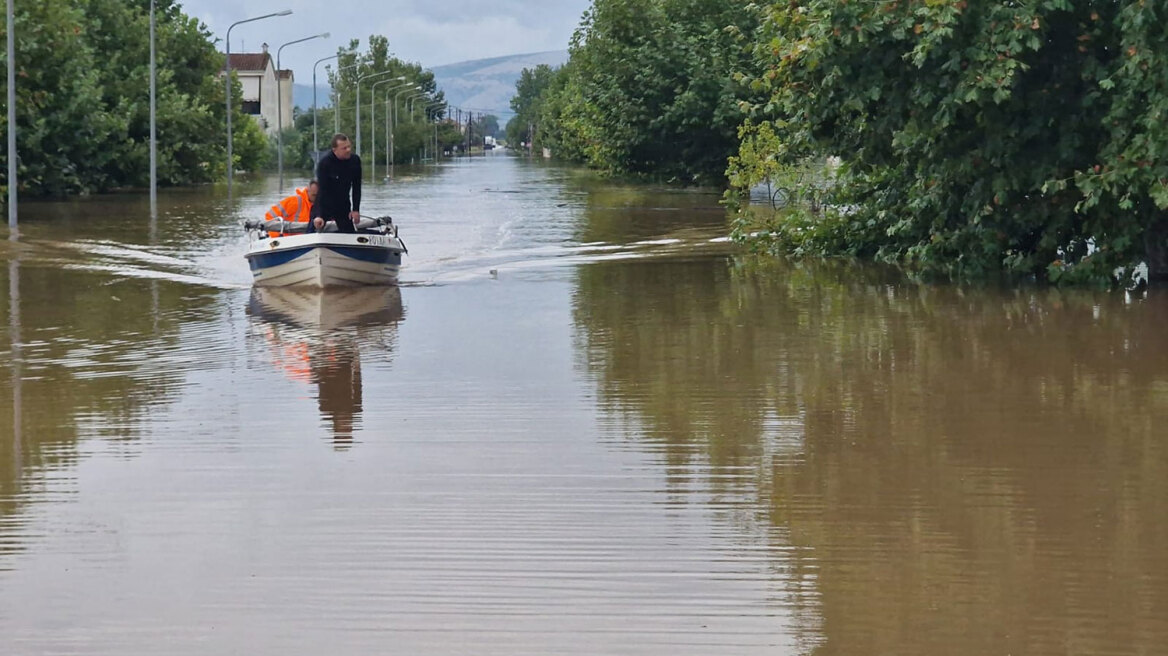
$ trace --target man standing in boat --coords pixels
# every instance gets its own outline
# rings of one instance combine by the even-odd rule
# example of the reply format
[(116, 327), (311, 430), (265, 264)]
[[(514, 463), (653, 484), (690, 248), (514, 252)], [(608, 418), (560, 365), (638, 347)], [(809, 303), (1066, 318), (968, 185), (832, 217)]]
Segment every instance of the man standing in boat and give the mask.
[(356, 233), (356, 224), (360, 221), (359, 208), (361, 197), (362, 168), (359, 156), (353, 154), (351, 140), (344, 134), (336, 133), (331, 140), (331, 151), (319, 160), (315, 173), (319, 188), (316, 202), (312, 206), (312, 231), (321, 231), (327, 221), (334, 221), (339, 232), (348, 233)]

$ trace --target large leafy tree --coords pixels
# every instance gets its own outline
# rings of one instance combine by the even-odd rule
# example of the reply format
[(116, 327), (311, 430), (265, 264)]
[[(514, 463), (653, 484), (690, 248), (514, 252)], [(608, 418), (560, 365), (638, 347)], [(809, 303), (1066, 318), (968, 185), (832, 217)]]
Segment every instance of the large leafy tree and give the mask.
[[(149, 0), (41, 0), (17, 3), (15, 33), (18, 146), (20, 151), (19, 178), (23, 191), (32, 195), (80, 193), (148, 183), (149, 121)], [(224, 108), (221, 72), (224, 63), (204, 25), (183, 13), (175, 0), (156, 0), (159, 182), (164, 185), (210, 181), (224, 172)], [(236, 143), (237, 167), (254, 169), (264, 154), (265, 144), (248, 132), (246, 117), (236, 108), (236, 124), (241, 126)], [(0, 167), (7, 167), (0, 152)]]
[[(31, 192), (64, 192), (85, 189), (101, 172), (108, 156), (103, 150), (108, 134), (118, 132), (124, 123), (107, 111), (102, 100), (99, 72), (94, 64), (94, 48), (83, 36), (87, 20), (83, 8), (62, 0), (46, 0), (45, 2), (19, 3), (16, 19), (16, 119), (18, 127), (20, 159), (18, 173), (21, 184)], [(0, 154), (7, 171), (7, 154)], [(4, 117), (5, 139), (9, 125)], [(6, 55), (0, 53), (0, 60), (6, 61)]]
[(542, 136), (558, 155), (582, 159), (591, 165), (604, 170), (686, 182), (712, 182), (723, 178), (726, 160), (738, 144), (736, 130), (741, 118), (736, 89), (730, 72), (750, 68), (743, 36), (752, 32), (758, 16), (745, 3), (729, 0), (596, 0), (573, 39), (569, 61), (541, 99), (537, 142)]
[(1154, 273), (1164, 271), (1165, 210), (1168, 206), (1168, 161), (1159, 156), (1168, 144), (1164, 116), (1168, 106), (1168, 31), (1163, 28), (1162, 4), (1144, 0), (868, 1), (810, 0), (766, 6), (756, 53), (761, 71), (740, 76), (762, 99), (743, 128), (744, 144), (729, 173), (743, 189), (779, 169), (815, 155), (837, 155), (845, 163), (838, 181), (850, 211), (808, 221), (792, 216), (771, 225), (777, 247), (802, 252), (859, 254), (961, 276), (1007, 271), (1059, 280), (1108, 281), (1116, 271), (1129, 276), (1137, 262), (1147, 259)]
[(556, 74), (554, 69), (545, 64), (539, 64), (535, 68), (522, 70), (516, 84), (516, 92), (510, 102), (511, 109), (515, 113), (506, 126), (506, 135), (509, 143), (517, 145), (521, 143), (530, 143), (535, 125), (539, 119), (540, 103), (541, 96), (550, 85)]

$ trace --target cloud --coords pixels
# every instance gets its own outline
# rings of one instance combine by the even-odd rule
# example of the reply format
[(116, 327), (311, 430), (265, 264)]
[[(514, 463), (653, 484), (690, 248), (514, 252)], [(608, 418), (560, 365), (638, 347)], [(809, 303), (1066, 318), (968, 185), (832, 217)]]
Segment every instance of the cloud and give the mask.
[(216, 38), (223, 39), (229, 25), (236, 21), (289, 8), (295, 13), (239, 26), (232, 31), (232, 51), (259, 51), (261, 43), (269, 43), (273, 54), (280, 44), (319, 32), (330, 31), (330, 38), (290, 46), (283, 51), (281, 64), (294, 70), (298, 81), (311, 80), (313, 61), (332, 54), (355, 38), (365, 46), (371, 33), (387, 36), (391, 51), (402, 60), (416, 62), (427, 68), (453, 62), (522, 53), (565, 49), (582, 13), (591, 5), (590, 0), (494, 0), (488, 4), (478, 0), (388, 0), (380, 3), (367, 0), (333, 0), (325, 4), (317, 0), (189, 0), (182, 3), (185, 12), (205, 22)]

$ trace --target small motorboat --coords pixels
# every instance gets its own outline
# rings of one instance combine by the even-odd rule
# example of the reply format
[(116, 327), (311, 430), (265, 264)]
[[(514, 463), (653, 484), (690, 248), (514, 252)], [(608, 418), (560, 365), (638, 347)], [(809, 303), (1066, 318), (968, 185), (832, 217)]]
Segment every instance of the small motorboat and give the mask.
[(334, 223), (329, 221), (322, 232), (306, 233), (308, 223), (254, 220), (243, 224), (250, 237), (248, 252), (245, 256), (252, 272), (254, 285), (264, 287), (310, 286), (315, 287), (346, 287), (376, 285), (396, 285), (403, 253), (409, 252), (389, 216), (372, 218), (362, 218), (355, 233), (338, 232)]

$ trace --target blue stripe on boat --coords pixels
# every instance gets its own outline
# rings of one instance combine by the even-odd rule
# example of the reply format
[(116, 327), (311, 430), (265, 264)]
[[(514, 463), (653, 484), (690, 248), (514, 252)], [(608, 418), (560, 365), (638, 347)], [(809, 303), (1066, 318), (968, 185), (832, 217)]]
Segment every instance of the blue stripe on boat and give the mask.
[(253, 271), (261, 269), (267, 269), (285, 264), (310, 252), (314, 247), (310, 246), (308, 247), (274, 252), (253, 254), (248, 256), (249, 267)]
[(362, 261), (376, 263), (401, 265), (401, 254), (386, 249), (380, 248), (337, 246), (329, 246), (329, 249), (343, 256)]
[[(349, 258), (366, 262), (396, 265), (401, 266), (401, 253), (377, 247), (326, 246), (338, 254)], [(253, 254), (248, 256), (249, 267), (253, 271), (275, 267), (285, 264), (319, 247), (314, 245), (290, 250)]]

